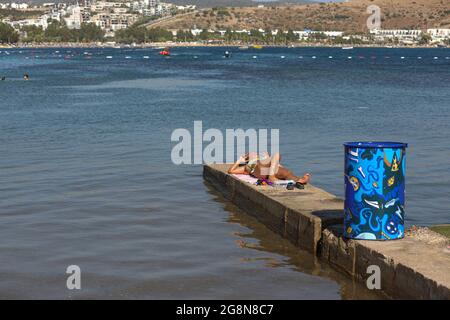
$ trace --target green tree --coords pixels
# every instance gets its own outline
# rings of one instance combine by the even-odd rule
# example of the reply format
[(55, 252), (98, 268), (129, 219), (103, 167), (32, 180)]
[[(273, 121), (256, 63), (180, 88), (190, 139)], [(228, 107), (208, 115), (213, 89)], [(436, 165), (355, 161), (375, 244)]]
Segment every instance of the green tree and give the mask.
[(79, 36), (78, 32), (74, 30), (70, 30), (65, 24), (65, 23), (53, 20), (48, 26), (44, 33), (44, 37), (46, 41), (53, 42), (68, 42), (79, 41)]
[(115, 35), (115, 38), (117, 42), (124, 43), (141, 43), (146, 42), (147, 38), (146, 29), (145, 27), (133, 26), (130, 27), (126, 29), (124, 29), (118, 30)]
[(177, 40), (179, 41), (183, 41), (185, 42), (194, 40), (194, 37), (190, 31), (178, 30), (177, 33)]
[(225, 40), (225, 41), (230, 42), (234, 40), (235, 39), (234, 34), (229, 27), (226, 31), (224, 36)]
[(203, 29), (201, 33), (200, 33), (198, 37), (199, 37), (200, 40), (209, 40), (211, 38), (211, 34), (209, 33), (207, 29)]
[(103, 30), (99, 27), (93, 23), (82, 23), (81, 26), (80, 30), (78, 31), (80, 40), (84, 42), (102, 41), (104, 37), (105, 34)]
[(250, 38), (252, 42), (256, 42), (258, 43), (263, 42), (264, 38), (263, 34), (258, 30), (256, 29), (252, 29), (250, 32)]
[(44, 31), (42, 27), (39, 27), (34, 25), (30, 25), (28, 26), (24, 26), (20, 29), (25, 35), (25, 36), (22, 40), (22, 41), (27, 42), (34, 42), (38, 43), (43, 41), (44, 39)]
[(419, 44), (424, 45), (429, 43), (432, 39), (431, 35), (427, 33), (423, 33), (419, 42)]
[(133, 26), (132, 27), (125, 29), (120, 30), (116, 32), (115, 37), (115, 41), (122, 43), (144, 43), (149, 41), (152, 42), (161, 42), (173, 40), (173, 35), (170, 31), (160, 28), (156, 28), (148, 29), (144, 27), (138, 26), (139, 27)]
[(151, 29), (146, 29), (147, 31), (147, 38), (149, 41), (156, 42), (160, 42), (169, 41), (173, 40), (173, 33), (165, 29), (159, 28), (153, 28)]
[(15, 29), (8, 24), (7, 24), (0, 22), (0, 43), (17, 43), (19, 39), (19, 34), (14, 30)]
[(286, 35), (286, 40), (289, 42), (294, 42), (298, 40), (298, 36), (292, 31), (294, 30), (289, 29)]

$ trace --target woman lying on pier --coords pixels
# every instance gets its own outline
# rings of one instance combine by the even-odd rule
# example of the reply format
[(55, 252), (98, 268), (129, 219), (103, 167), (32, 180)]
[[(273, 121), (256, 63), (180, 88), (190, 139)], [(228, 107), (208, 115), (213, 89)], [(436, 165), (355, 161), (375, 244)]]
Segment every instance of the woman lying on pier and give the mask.
[(279, 180), (292, 180), (299, 184), (304, 185), (310, 181), (311, 175), (307, 172), (302, 178), (295, 175), (289, 170), (280, 164), (280, 153), (276, 153), (271, 157), (266, 151), (260, 159), (257, 153), (251, 152), (240, 157), (227, 172), (230, 174), (246, 174), (254, 177), (258, 179), (267, 179), (272, 182), (275, 182)]

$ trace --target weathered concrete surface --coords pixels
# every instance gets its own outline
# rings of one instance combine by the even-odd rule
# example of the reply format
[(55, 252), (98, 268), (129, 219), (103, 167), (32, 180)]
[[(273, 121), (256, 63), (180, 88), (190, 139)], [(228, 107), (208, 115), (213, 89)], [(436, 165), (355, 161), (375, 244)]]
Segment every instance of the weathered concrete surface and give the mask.
[(450, 251), (446, 251), (448, 240), (440, 235), (423, 227), (419, 233), (407, 234), (404, 239), (392, 241), (377, 241), (349, 240), (342, 237), (343, 225), (335, 225), (324, 230), (320, 255), (332, 265), (359, 280), (366, 281), (368, 276), (367, 271), (368, 266), (373, 265), (379, 266), (381, 270), (381, 288), (385, 293), (394, 298), (419, 299), (450, 299)]
[(309, 185), (303, 190), (298, 189), (290, 191), (283, 188), (276, 188), (268, 186), (254, 186), (240, 180), (226, 173), (230, 165), (213, 165), (204, 167), (204, 178), (211, 183), (228, 198), (274, 231), (286, 237), (295, 244), (313, 253), (317, 253), (318, 244), (322, 236), (322, 229), (327, 226), (342, 222), (342, 214), (343, 202), (331, 194)]
[(450, 299), (450, 252), (447, 247), (448, 239), (428, 229), (407, 233), (405, 239), (385, 242), (352, 240), (345, 239), (341, 236), (343, 211), (343, 201), (330, 193), (310, 185), (303, 190), (295, 190), (289, 191), (283, 188), (275, 188), (268, 186), (253, 186), (225, 173), (230, 165), (204, 165), (204, 178), (212, 184), (228, 198), (273, 230), (287, 238), (294, 244), (315, 254), (326, 260), (334, 267), (361, 281), (366, 281), (368, 276), (366, 272), (369, 265), (378, 265), (381, 270), (381, 288), (385, 293), (394, 298), (433, 299)]

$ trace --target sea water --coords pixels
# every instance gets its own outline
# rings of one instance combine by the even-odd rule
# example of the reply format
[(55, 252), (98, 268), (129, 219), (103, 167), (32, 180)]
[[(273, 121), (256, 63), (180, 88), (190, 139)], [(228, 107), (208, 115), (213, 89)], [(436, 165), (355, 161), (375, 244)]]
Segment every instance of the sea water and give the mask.
[[(0, 75), (7, 76), (6, 81), (0, 81), (0, 246), (1, 298), (323, 298), (328, 299), (378, 297), (291, 245), (224, 199), (202, 179), (202, 166), (174, 165), (171, 160), (171, 133), (178, 128), (192, 129), (195, 120), (202, 121), (204, 128), (280, 129), (281, 162), (299, 174), (310, 172), (314, 184), (343, 197), (343, 141), (384, 140), (407, 142), (407, 173), (406, 224), (426, 225), (450, 222), (450, 86), (450, 49), (393, 49), (273, 48), (238, 50), (234, 48), (173, 48), (170, 58), (160, 57), (154, 49), (59, 49), (8, 49), (0, 54)], [(76, 264), (81, 270), (81, 290), (67, 290), (65, 268)], [(225, 50), (233, 52), (231, 59), (222, 58)], [(23, 74), (30, 74), (30, 81), (22, 81)]]

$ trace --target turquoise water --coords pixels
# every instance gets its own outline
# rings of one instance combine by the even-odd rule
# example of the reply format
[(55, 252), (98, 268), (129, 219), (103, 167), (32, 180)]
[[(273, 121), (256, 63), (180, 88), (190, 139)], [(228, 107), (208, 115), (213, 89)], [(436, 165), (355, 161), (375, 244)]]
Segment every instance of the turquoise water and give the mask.
[[(0, 74), (8, 78), (0, 83), (0, 210), (0, 271), (6, 280), (0, 283), (0, 297), (50, 298), (54, 297), (169, 298), (330, 298), (374, 297), (305, 253), (296, 254), (297, 250), (228, 203), (203, 182), (200, 166), (174, 166), (171, 161), (171, 132), (178, 127), (193, 130), (193, 121), (202, 120), (204, 128), (279, 128), (282, 162), (299, 173), (312, 172), (314, 184), (343, 197), (343, 142), (354, 140), (390, 140), (408, 142), (406, 219), (408, 224), (428, 225), (450, 223), (450, 153), (448, 143), (450, 136), (450, 49), (394, 49), (266, 48), (262, 50), (233, 50), (232, 59), (223, 59), (223, 48), (173, 48), (171, 58), (161, 58), (153, 49), (8, 49), (0, 52)], [(78, 264), (82, 271), (82, 291), (70, 291), (65, 288), (65, 268), (71, 264)], [(30, 82), (21, 80), (24, 73), (30, 74)]]

